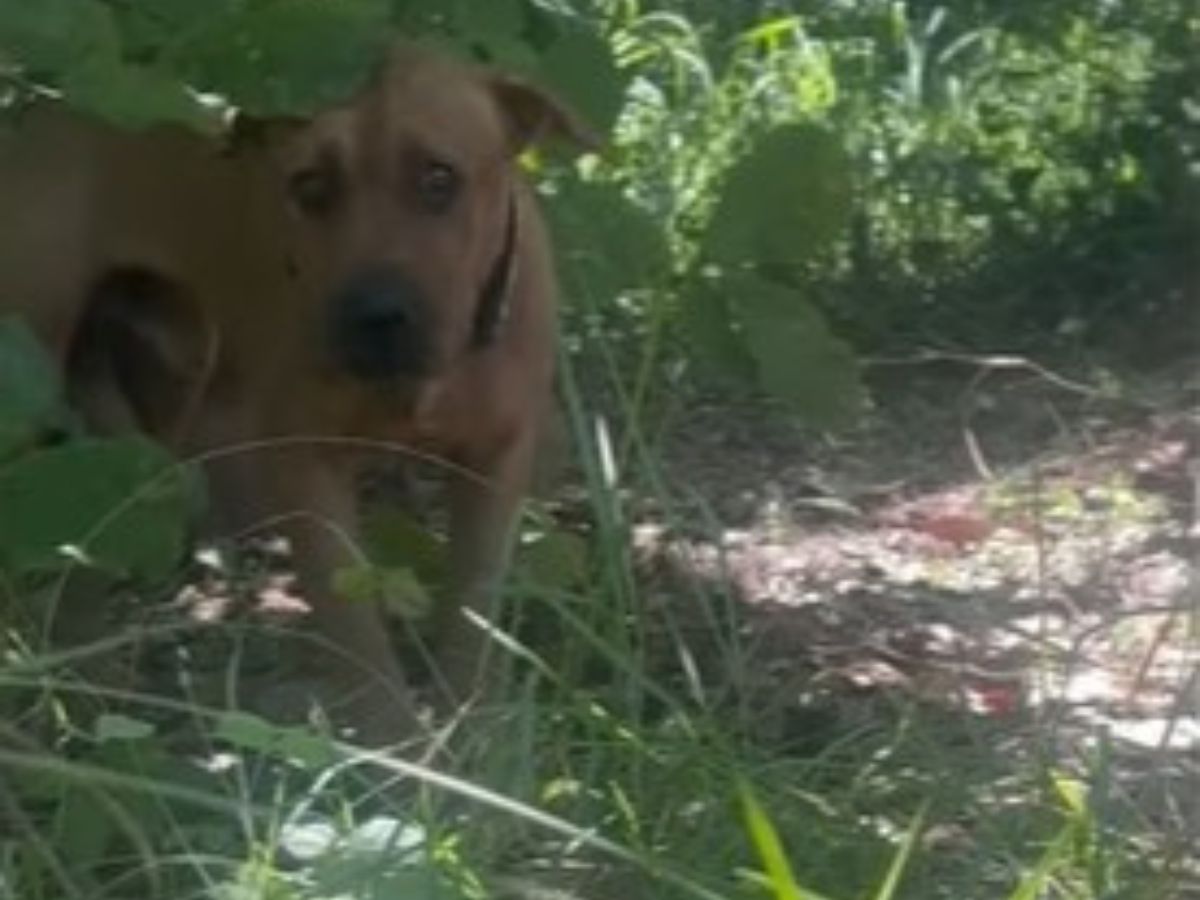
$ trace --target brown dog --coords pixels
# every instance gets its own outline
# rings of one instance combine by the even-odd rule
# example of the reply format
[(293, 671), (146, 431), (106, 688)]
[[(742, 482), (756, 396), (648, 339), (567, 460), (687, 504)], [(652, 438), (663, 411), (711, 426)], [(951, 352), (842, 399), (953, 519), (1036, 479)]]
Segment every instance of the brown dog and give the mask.
[[(435, 456), (450, 465), (450, 595), (469, 608), (484, 612), (494, 594), (551, 390), (556, 294), (548, 242), (536, 204), (515, 163), (522, 150), (545, 137), (582, 138), (570, 117), (544, 95), (525, 85), (407, 45), (394, 51), (371, 83), (350, 102), (307, 121), (249, 123), (225, 153), (206, 139), (167, 129), (131, 136), (55, 108), (30, 111), (0, 146), (0, 192), (10, 213), (0, 223), (0, 311), (24, 312), (54, 351), (87, 414), (104, 428), (131, 423), (172, 442), (182, 454), (208, 453), (216, 506), (226, 523), (241, 528), (272, 520), (289, 535), (315, 626), (342, 651), (337, 661), (320, 663), (323, 686), (351, 699), (341, 716), (373, 743), (410, 732), (412, 712), (405, 682), (375, 608), (334, 596), (330, 576), (357, 554), (355, 474), (370, 450), (389, 445)], [(455, 609), (446, 614), (442, 670), (456, 697), (465, 699), (480, 686), (486, 636)]]

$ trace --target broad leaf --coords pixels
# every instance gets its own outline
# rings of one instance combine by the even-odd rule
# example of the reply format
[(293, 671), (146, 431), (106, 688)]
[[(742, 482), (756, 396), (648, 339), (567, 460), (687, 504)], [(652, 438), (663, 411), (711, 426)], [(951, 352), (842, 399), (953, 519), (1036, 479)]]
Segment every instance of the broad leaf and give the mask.
[(116, 61), (120, 56), (120, 39), (111, 11), (104, 3), (92, 0), (0, 0), (0, 55), (9, 56), (35, 77), (48, 77), (56, 83), (73, 69), (92, 65), (99, 61)]
[[(454, 5), (456, 24), (469, 38), (487, 45), (493, 38), (508, 41), (520, 39), (525, 31), (526, 21), (526, 5), (524, 0), (490, 0), (486, 3), (479, 3), (472, 0), (460, 0)], [(441, 0), (443, 5), (450, 5)]]
[(116, 20), (126, 58), (141, 63), (152, 61), (169, 60), (175, 48), (186, 44), (192, 37), (218, 18), (230, 15), (239, 7), (244, 6), (243, 0), (204, 0), (203, 4), (192, 0), (105, 0)]
[(0, 569), (18, 573), (59, 569), (75, 561), (117, 574), (156, 578), (171, 572), (182, 558), (188, 523), (196, 507), (198, 486), (192, 473), (174, 462), (163, 449), (139, 437), (108, 440), (81, 440), (34, 453), (0, 471)]
[(393, 507), (380, 507), (369, 511), (363, 518), (361, 531), (369, 562), (376, 566), (408, 567), (423, 583), (438, 584), (445, 580), (447, 563), (445, 543), (404, 512)]
[(819, 425), (839, 425), (854, 414), (863, 400), (856, 360), (847, 345), (831, 333), (821, 313), (805, 299), (798, 288), (784, 286), (748, 273), (737, 273), (710, 280), (687, 300), (686, 322), (704, 360), (725, 375), (750, 382), (770, 396), (779, 399)]
[(429, 616), (433, 609), (433, 599), (411, 569), (402, 567), (387, 567), (368, 564), (360, 564), (340, 568), (334, 573), (333, 589), (338, 596), (352, 603), (379, 603), (392, 614), (402, 619), (419, 619)]
[(0, 319), (0, 463), (13, 454), (34, 444), (46, 431), (62, 426), (67, 420), (67, 413), (61, 401), (61, 386), (57, 368), (46, 350), (23, 321), (9, 317)]
[(284, 728), (271, 723), (257, 715), (239, 710), (224, 711), (218, 716), (213, 731), (213, 737), (218, 740), (223, 740), (241, 749), (259, 752), (271, 751), (277, 745)]
[(607, 134), (615, 123), (624, 103), (627, 77), (618, 70), (609, 43), (596, 30), (573, 23), (567, 23), (560, 29), (557, 37), (541, 54), (537, 80), (576, 114), (584, 124), (598, 134)]
[(117, 62), (100, 62), (95, 65), (73, 70), (66, 79), (63, 86), (70, 103), (126, 128), (142, 128), (159, 123), (181, 124), (203, 131), (216, 133), (222, 127), (219, 117), (202, 106), (182, 82), (154, 69)]
[(247, 112), (259, 115), (300, 115), (346, 99), (358, 88), (383, 53), (389, 36), (386, 5), (375, 0), (275, 0), (265, 3), (248, 5), (215, 17), (208, 27), (174, 50), (175, 64), (195, 86), (223, 94)]
[[(481, 56), (487, 63), (526, 79), (550, 92), (597, 134), (607, 133), (622, 108), (627, 78), (616, 66), (608, 40), (584, 18), (540, 7), (523, 0), (490, 0), (486, 4), (472, 0), (440, 1), (442, 20), (453, 32), (446, 44), (460, 54)], [(410, 1), (400, 7), (408, 21), (417, 21), (423, 4)], [(430, 27), (428, 15), (422, 25)]]
[(616, 186), (570, 179), (563, 182), (546, 204), (555, 238), (557, 264), (568, 296), (584, 292), (602, 301), (611, 299), (624, 290), (641, 287), (654, 287), (670, 271), (671, 257), (662, 228), (651, 216), (624, 196)]
[(729, 277), (726, 285), (741, 323), (747, 348), (756, 365), (759, 384), (768, 394), (784, 401), (818, 425), (840, 425), (857, 412), (862, 400), (861, 386), (855, 357), (847, 345), (831, 333), (823, 316), (796, 288), (785, 287), (751, 275)]
[(763, 136), (747, 155), (734, 164), (726, 179), (703, 241), (703, 251), (708, 259), (731, 267), (752, 263), (789, 265), (809, 261), (839, 236), (851, 210), (851, 179), (847, 156), (837, 137), (815, 126), (793, 124), (781, 126)]
[(698, 362), (725, 377), (749, 384), (755, 383), (757, 373), (753, 359), (746, 344), (740, 321), (733, 315), (724, 279), (715, 278), (702, 281), (686, 298), (683, 313), (683, 322), (687, 336), (697, 351), (696, 358)]

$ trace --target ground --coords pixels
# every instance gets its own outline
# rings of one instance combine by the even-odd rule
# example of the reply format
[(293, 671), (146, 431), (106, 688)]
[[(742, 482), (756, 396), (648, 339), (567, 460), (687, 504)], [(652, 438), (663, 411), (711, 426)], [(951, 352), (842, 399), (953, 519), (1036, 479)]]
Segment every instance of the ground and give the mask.
[[(919, 815), (923, 826), (899, 896), (951, 900), (1054, 896), (1200, 899), (1200, 682), (1200, 523), (1200, 383), (1194, 358), (1104, 392), (1016, 360), (924, 359), (884, 362), (867, 369), (875, 405), (856, 428), (830, 437), (761, 402), (688, 396), (663, 417), (648, 454), (638, 462), (618, 440), (601, 490), (580, 491), (581, 474), (536, 508), (509, 583), (526, 662), (496, 715), (511, 726), (438, 757), (439, 768), (580, 827), (570, 841), (510, 808), (488, 816), (486, 802), (438, 823), (470, 869), (504, 897), (591, 900), (742, 895), (732, 876), (758, 863), (730, 800), (744, 784), (756, 792), (800, 883), (827, 897), (877, 896), (883, 873)], [(255, 796), (274, 804), (258, 852), (275, 859), (274, 827), (282, 828), (279, 878), (320, 883), (322, 866), (361, 865), (347, 847), (410, 815), (403, 803), (372, 819), (379, 801), (346, 800), (332, 790), (333, 769), (305, 767), (278, 737), (243, 719), (220, 719), (213, 736), (185, 706), (160, 724), (178, 755), (203, 760), (233, 797)], [(222, 708), (236, 679), (280, 684), (278, 631), (186, 625), (180, 642), (179, 613), (217, 622), (235, 607), (257, 606), (273, 622), (298, 610), (286, 553), (260, 544), (234, 568), (203, 553), (175, 601), (148, 608), (163, 637), (149, 643), (146, 689), (175, 677), (187, 702)], [(315, 829), (333, 836), (303, 860), (288, 859), (288, 844)], [(634, 866), (586, 848), (601, 833), (642, 861)], [(206, 840), (186, 818), (182, 846), (193, 854)], [(665, 870), (717, 893), (668, 888)], [(252, 761), (265, 746), (289, 761), (273, 768)], [(309, 822), (313, 796), (338, 814)], [(1028, 882), (1044, 871), (1056, 879), (1057, 895)], [(297, 804), (275, 784), (306, 785)], [(1079, 814), (1069, 845), (1055, 838)], [(134, 705), (137, 718), (153, 718), (154, 704)], [(253, 752), (234, 766), (228, 747)], [(327, 895), (297, 887), (296, 898)]]
[[(999, 366), (943, 359), (872, 370), (879, 406), (858, 432), (824, 440), (760, 409), (698, 404), (678, 413), (667, 433), (667, 479), (682, 504), (668, 518), (652, 507), (634, 531), (644, 565), (658, 580), (663, 602), (695, 579), (732, 585), (744, 639), (740, 689), (754, 709), (753, 730), (777, 748), (792, 745), (813, 753), (814, 735), (851, 735), (882, 706), (911, 703), (931, 716), (949, 714), (946, 738), (963, 728), (994, 750), (986, 764), (948, 753), (949, 780), (984, 781), (1013, 774), (1005, 762), (1034, 753), (1056, 770), (1095, 775), (1096, 758), (1103, 754), (1113, 802), (1137, 817), (1138, 835), (1191, 859), (1190, 896), (1200, 896), (1198, 860), (1188, 848), (1200, 830), (1200, 582), (1195, 563), (1200, 551), (1200, 414), (1200, 366), (1192, 359), (1158, 373), (1119, 401), (1012, 359)], [(948, 824), (929, 839), (951, 846), (981, 839), (977, 828)]]

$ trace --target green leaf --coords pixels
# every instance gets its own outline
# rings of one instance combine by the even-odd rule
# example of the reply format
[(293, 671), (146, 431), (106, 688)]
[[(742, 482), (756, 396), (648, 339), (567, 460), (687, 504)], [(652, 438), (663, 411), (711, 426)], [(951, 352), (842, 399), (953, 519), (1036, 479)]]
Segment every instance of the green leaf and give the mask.
[(687, 330), (699, 352), (700, 360), (727, 376), (750, 384), (788, 405), (820, 426), (835, 426), (846, 423), (858, 410), (864, 398), (857, 364), (851, 349), (830, 331), (821, 312), (806, 300), (799, 288), (785, 286), (745, 271), (707, 279), (688, 297), (684, 313)]
[(598, 134), (609, 133), (624, 105), (627, 77), (617, 67), (608, 41), (594, 29), (571, 23), (560, 29), (558, 36), (541, 54), (537, 80), (576, 114), (590, 128)]
[(1037, 862), (1031, 867), (1027, 868), (1014, 890), (1007, 896), (1007, 900), (1039, 900), (1049, 895), (1047, 891), (1054, 878), (1054, 873), (1069, 862), (1074, 838), (1074, 826), (1069, 824), (1060, 830), (1049, 843)]
[(753, 790), (747, 782), (739, 780), (738, 789), (744, 824), (766, 873), (766, 880), (776, 900), (823, 900), (820, 895), (802, 888), (795, 879), (776, 828), (759, 802)]
[(35, 76), (48, 76), (56, 82), (72, 70), (93, 65), (99, 60), (114, 61), (120, 58), (120, 40), (111, 10), (98, 0), (0, 0), (0, 55), (8, 55)]
[(899, 887), (902, 877), (910, 862), (922, 831), (925, 817), (928, 810), (928, 802), (925, 802), (914, 817), (902, 840), (880, 887), (872, 900), (893, 900)]
[(110, 851), (117, 829), (111, 806), (106, 806), (98, 792), (60, 779), (58, 785), (57, 807), (53, 832), (56, 851), (69, 855), (73, 865), (88, 867), (101, 865), (106, 851)]
[(546, 208), (555, 239), (557, 265), (568, 297), (584, 292), (602, 301), (610, 300), (626, 289), (656, 286), (671, 271), (671, 254), (661, 225), (626, 197), (617, 186), (568, 178), (560, 184), (556, 193), (547, 199)]
[(254, 714), (235, 710), (221, 713), (217, 719), (213, 733), (214, 738), (226, 741), (241, 749), (260, 752), (272, 750), (283, 729)]
[(154, 725), (135, 718), (119, 714), (110, 714), (106, 713), (99, 716), (95, 725), (95, 731), (97, 739), (102, 742), (113, 741), (136, 741), (151, 737), (155, 732)]
[(1051, 781), (1057, 795), (1073, 820), (1083, 822), (1087, 822), (1089, 813), (1088, 804), (1088, 791), (1086, 785), (1081, 781), (1062, 772), (1056, 771), (1051, 773)]
[(326, 769), (338, 759), (338, 752), (329, 738), (323, 734), (315, 733), (298, 726), (290, 726), (280, 730), (276, 737), (275, 749), (278, 755), (310, 771), (318, 771)]
[(277, 0), (238, 7), (214, 18), (210, 25), (173, 50), (174, 63), (189, 81), (202, 88), (224, 94), (244, 110), (255, 115), (300, 115), (346, 99), (358, 88), (381, 57), (389, 38), (386, 4), (372, 0)]
[(190, 38), (217, 18), (229, 15), (243, 4), (242, 0), (144, 0), (105, 0), (114, 15), (121, 36), (126, 58), (142, 62), (170, 57), (175, 47), (185, 45)]
[(363, 518), (361, 531), (368, 558), (375, 565), (404, 567), (412, 570), (421, 581), (437, 585), (445, 580), (447, 563), (445, 543), (400, 509), (392, 507), (380, 507), (370, 510)]
[(733, 314), (723, 279), (715, 278), (700, 283), (685, 299), (683, 321), (686, 333), (697, 351), (696, 358), (699, 363), (726, 377), (748, 384), (755, 384), (757, 371), (739, 322)]
[(68, 420), (68, 414), (62, 402), (60, 380), (57, 367), (45, 348), (25, 323), (16, 317), (0, 318), (0, 463), (17, 452), (29, 448), (47, 431), (65, 425)]
[(839, 140), (831, 133), (811, 125), (790, 124), (778, 127), (761, 137), (749, 153), (731, 167), (702, 243), (703, 252), (709, 260), (733, 267), (750, 263), (792, 265), (810, 261), (841, 234), (851, 208), (851, 179), (848, 158)]
[[(520, 38), (525, 29), (526, 21), (526, 5), (524, 0), (490, 0), (486, 3), (479, 3), (472, 0), (460, 0), (454, 7), (456, 24), (469, 38), (482, 44), (489, 49), (492, 40), (499, 39), (506, 43)], [(446, 6), (446, 0), (440, 0), (441, 6)]]
[(339, 568), (333, 575), (333, 589), (338, 596), (355, 603), (381, 603), (385, 609), (402, 618), (413, 619), (427, 617), (433, 610), (433, 600), (411, 568), (382, 567), (366, 563)]
[(140, 437), (108, 440), (81, 440), (31, 454), (0, 472), (0, 569), (18, 572), (54, 571), (77, 561), (114, 573), (154, 579), (170, 573), (178, 564), (183, 554), (188, 523), (197, 504), (199, 487), (192, 471), (176, 464), (162, 448)]
[(746, 346), (756, 365), (758, 383), (768, 394), (789, 404), (804, 416), (823, 426), (842, 425), (857, 412), (863, 399), (857, 363), (849, 347), (831, 333), (821, 313), (805, 300), (798, 289), (785, 287), (749, 274), (727, 277), (725, 286), (743, 330)]
[(214, 723), (213, 736), (240, 749), (260, 753), (269, 753), (310, 770), (325, 769), (339, 758), (337, 750), (329, 738), (312, 732), (301, 726), (279, 726), (253, 713), (237, 710), (221, 712)]
[(588, 569), (588, 543), (577, 535), (563, 530), (553, 530), (540, 535), (519, 547), (515, 558), (515, 568), (525, 578), (539, 586), (564, 589), (571, 589), (579, 586), (586, 581)]
[(334, 576), (334, 591), (354, 602), (380, 602), (395, 615), (409, 619), (425, 618), (433, 612), (434, 600), (427, 586), (439, 586), (447, 580), (446, 544), (400, 509), (379, 507), (371, 510), (363, 519), (361, 530), (369, 561), (364, 564), (342, 568)]
[(176, 123), (215, 134), (221, 127), (220, 118), (200, 104), (182, 82), (154, 69), (117, 62), (99, 62), (94, 66), (74, 69), (64, 83), (64, 90), (71, 104), (126, 128), (140, 128), (159, 123)]

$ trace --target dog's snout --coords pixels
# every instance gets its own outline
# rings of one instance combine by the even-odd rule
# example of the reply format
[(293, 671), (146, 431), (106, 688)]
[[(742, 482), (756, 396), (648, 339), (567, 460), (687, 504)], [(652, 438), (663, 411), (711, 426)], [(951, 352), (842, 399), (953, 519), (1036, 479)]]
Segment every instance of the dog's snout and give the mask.
[(432, 357), (430, 312), (419, 289), (399, 268), (381, 267), (358, 273), (334, 298), (332, 315), (334, 348), (339, 361), (351, 373), (364, 379), (383, 379), (400, 376), (418, 376), (428, 373)]

